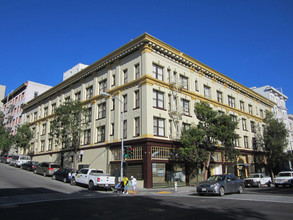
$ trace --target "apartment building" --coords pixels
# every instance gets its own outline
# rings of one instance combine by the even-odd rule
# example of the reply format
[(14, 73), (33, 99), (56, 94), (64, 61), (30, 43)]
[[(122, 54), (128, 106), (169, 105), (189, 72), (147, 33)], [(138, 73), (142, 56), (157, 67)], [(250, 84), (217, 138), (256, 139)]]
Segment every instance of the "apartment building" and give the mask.
[[(201, 101), (208, 101), (215, 110), (232, 115), (240, 123), (237, 131), (241, 138), (235, 141), (236, 146), (242, 151), (236, 167), (231, 165), (228, 172), (233, 172), (240, 176), (247, 176), (249, 172), (254, 172), (256, 168), (253, 155), (253, 147), (258, 129), (262, 127), (265, 110), (271, 110), (274, 103), (255, 92), (202, 63), (150, 35), (145, 33), (62, 82), (26, 104), (24, 108), (26, 121), (29, 122), (34, 133), (34, 139), (31, 143), (31, 150), (33, 154), (33, 159), (39, 161), (54, 161), (68, 167), (73, 166), (72, 153), (55, 142), (49, 134), (51, 118), (55, 108), (68, 100), (80, 100), (91, 113), (90, 126), (84, 132), (79, 153), (79, 166), (88, 166), (92, 168), (98, 168), (113, 174), (116, 169), (120, 170), (121, 154), (121, 123), (123, 123), (124, 145), (129, 145), (133, 147), (133, 158), (125, 160), (124, 169), (127, 176), (134, 175), (141, 186), (149, 188), (175, 181), (185, 182), (184, 170), (181, 163), (175, 165), (170, 163), (170, 157), (175, 149), (180, 148), (179, 139), (182, 128), (197, 122), (194, 110), (194, 103)], [(214, 154), (211, 166), (211, 174), (224, 173), (224, 163), (220, 146), (218, 151)], [(102, 94), (104, 92), (112, 95), (105, 98)], [(122, 110), (124, 114), (124, 120), (122, 121)]]
[[(2, 85), (0, 85), (0, 100), (4, 99), (6, 90), (6, 86)], [(4, 103), (0, 102), (0, 112), (3, 111), (3, 104)]]
[[(6, 128), (10, 128), (13, 135), (15, 135), (17, 131), (17, 127), (22, 125), (24, 121), (23, 120), (23, 114), (22, 106), (27, 102), (31, 100), (44, 92), (52, 87), (53, 86), (43, 85), (45, 84), (36, 83), (31, 81), (27, 81), (21, 85), (16, 89), (9, 94), (8, 95), (8, 96), (3, 99), (1, 99), (3, 104), (3, 108), (4, 118), (3, 123)], [(19, 149), (17, 149), (13, 147), (10, 153), (17, 153)]]

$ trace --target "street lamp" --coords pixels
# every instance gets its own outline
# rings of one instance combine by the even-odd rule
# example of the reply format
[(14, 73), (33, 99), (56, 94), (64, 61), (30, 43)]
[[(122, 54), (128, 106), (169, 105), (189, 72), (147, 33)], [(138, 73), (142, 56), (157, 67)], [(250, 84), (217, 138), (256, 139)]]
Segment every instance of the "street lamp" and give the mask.
[(116, 98), (122, 105), (122, 112), (121, 110), (122, 115), (121, 132), (122, 132), (121, 139), (121, 169), (120, 173), (121, 179), (120, 181), (122, 181), (123, 177), (123, 157), (124, 141), (124, 102), (117, 97), (109, 94), (105, 92), (102, 92), (101, 96), (102, 95), (104, 97), (108, 97), (110, 96)]

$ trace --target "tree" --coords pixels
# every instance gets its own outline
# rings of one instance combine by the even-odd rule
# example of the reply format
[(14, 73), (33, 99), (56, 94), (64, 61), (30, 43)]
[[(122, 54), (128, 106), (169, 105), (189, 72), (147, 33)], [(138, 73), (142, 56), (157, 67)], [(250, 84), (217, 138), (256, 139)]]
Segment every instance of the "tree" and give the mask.
[(18, 126), (16, 135), (14, 137), (14, 142), (16, 146), (25, 150), (30, 148), (30, 142), (33, 137), (33, 133), (30, 128), (29, 124), (25, 123), (24, 125)]
[(288, 146), (288, 142), (287, 138), (288, 134), (288, 130), (286, 129), (286, 125), (282, 122), (280, 122), (274, 117), (272, 112), (266, 111), (266, 116), (263, 121), (264, 123), (264, 128), (263, 137), (259, 137), (258, 143), (261, 143), (257, 147), (257, 151), (264, 152), (267, 162), (267, 166), (272, 178), (274, 178), (274, 174), (278, 173), (280, 171), (279, 168), (282, 163), (289, 160), (288, 155), (285, 151), (286, 147)]
[(70, 149), (73, 153), (73, 158), (74, 168), (77, 169), (77, 156), (80, 144), (81, 137), (88, 123), (86, 119), (89, 115), (88, 110), (84, 109), (82, 103), (79, 101), (69, 101), (61, 105), (55, 109), (54, 117), (50, 125), (50, 135), (54, 138), (57, 143), (61, 143), (63, 148)]
[(12, 144), (13, 144), (13, 136), (11, 134), (11, 129), (8, 129), (3, 126), (2, 115), (0, 117), (1, 118), (0, 125), (0, 149), (2, 152), (2, 154), (8, 153)]
[(237, 126), (237, 122), (235, 122), (231, 116), (223, 114), (219, 115), (217, 111), (212, 110), (209, 104), (205, 102), (195, 103), (195, 113), (199, 122), (197, 125), (193, 125), (188, 129), (183, 130), (180, 142), (182, 146), (179, 150), (179, 158), (185, 163), (186, 180), (187, 186), (189, 183), (189, 178), (193, 173), (196, 168), (200, 165), (205, 166), (205, 180), (208, 176), (208, 172), (210, 165), (211, 157), (214, 152), (220, 145), (223, 149), (225, 158), (230, 161), (234, 161), (239, 154), (237, 150), (235, 149), (234, 140), (240, 137), (235, 133)]

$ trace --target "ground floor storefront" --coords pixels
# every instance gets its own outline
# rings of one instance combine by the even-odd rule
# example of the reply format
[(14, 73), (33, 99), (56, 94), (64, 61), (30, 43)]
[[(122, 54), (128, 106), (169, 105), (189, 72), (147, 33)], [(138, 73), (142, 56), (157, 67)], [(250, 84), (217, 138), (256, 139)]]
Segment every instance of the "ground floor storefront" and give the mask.
[[(176, 160), (176, 154), (180, 146), (178, 142), (165, 141), (156, 139), (146, 138), (133, 141), (126, 141), (123, 146), (130, 146), (134, 149), (132, 157), (128, 159), (124, 159), (123, 165), (123, 174), (129, 178), (133, 175), (137, 180), (138, 186), (146, 188), (169, 187), (173, 187), (175, 182), (178, 186), (186, 184), (185, 168), (182, 162)], [(121, 143), (117, 142), (101, 146), (83, 147), (78, 153), (78, 168), (88, 167), (94, 169), (101, 169), (115, 177), (118, 182), (121, 175)], [(242, 179), (246, 178), (250, 173), (259, 172), (265, 172), (264, 166), (258, 164), (252, 151), (246, 150), (242, 151), (236, 162), (231, 163), (224, 160), (222, 151), (218, 150), (212, 154), (210, 168), (207, 174), (212, 175), (230, 173), (234, 174)], [(45, 161), (57, 163), (65, 167), (73, 168), (73, 153), (67, 150), (44, 153), (34, 155), (33, 160), (41, 162)], [(203, 167), (198, 167), (189, 181), (189, 185), (194, 185), (198, 182), (203, 181), (205, 171)]]

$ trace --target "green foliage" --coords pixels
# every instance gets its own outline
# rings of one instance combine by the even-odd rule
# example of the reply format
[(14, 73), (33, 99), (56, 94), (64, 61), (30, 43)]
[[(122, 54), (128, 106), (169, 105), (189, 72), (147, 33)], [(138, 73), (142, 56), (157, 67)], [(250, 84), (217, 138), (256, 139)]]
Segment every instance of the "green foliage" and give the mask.
[(30, 144), (29, 143), (33, 137), (33, 133), (30, 128), (28, 124), (23, 124), (23, 125), (18, 127), (16, 135), (14, 137), (14, 143), (15, 143), (17, 147), (24, 149), (28, 149), (30, 148)]
[(279, 172), (279, 165), (285, 161), (288, 161), (288, 154), (285, 153), (285, 150), (288, 145), (288, 139), (287, 141), (288, 131), (284, 123), (279, 121), (275, 118), (274, 117), (272, 113), (267, 111), (266, 116), (264, 120), (264, 125), (265, 123), (264, 130), (263, 138), (264, 139), (260, 140), (261, 144), (259, 150), (264, 151), (267, 159), (267, 161), (268, 167), (270, 171), (275, 173)]
[(179, 151), (179, 158), (184, 161), (186, 170), (185, 170), (187, 178), (192, 175), (195, 168), (203, 165), (208, 171), (210, 164), (210, 157), (218, 147), (220, 145), (223, 147), (225, 158), (231, 161), (235, 161), (239, 153), (235, 148), (233, 141), (240, 137), (234, 132), (237, 127), (237, 122), (234, 122), (231, 116), (223, 114), (224, 115), (219, 115), (217, 111), (212, 110), (209, 104), (205, 102), (195, 103), (195, 113), (199, 121), (199, 123), (190, 127), (190, 128), (182, 131), (182, 135), (180, 141), (182, 146)]
[(11, 135), (11, 131), (10, 129), (6, 129), (3, 125), (1, 119), (0, 128), (0, 151), (1, 149), (2, 153), (6, 153), (8, 152), (10, 148), (13, 143), (13, 136)]
[(74, 160), (74, 167), (78, 166), (77, 165), (77, 152), (80, 145), (80, 139), (87, 124), (85, 119), (89, 114), (87, 110), (83, 108), (82, 102), (78, 101), (71, 101), (63, 103), (64, 104), (55, 109), (55, 113), (54, 118), (51, 122), (50, 127), (50, 135), (60, 144), (64, 147), (73, 151), (75, 159)]

